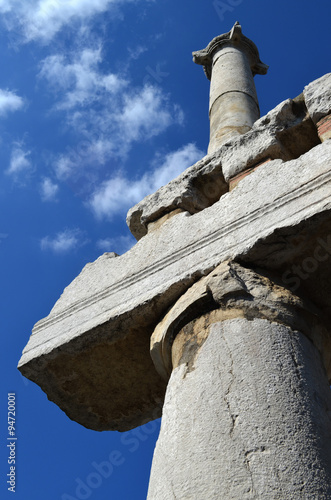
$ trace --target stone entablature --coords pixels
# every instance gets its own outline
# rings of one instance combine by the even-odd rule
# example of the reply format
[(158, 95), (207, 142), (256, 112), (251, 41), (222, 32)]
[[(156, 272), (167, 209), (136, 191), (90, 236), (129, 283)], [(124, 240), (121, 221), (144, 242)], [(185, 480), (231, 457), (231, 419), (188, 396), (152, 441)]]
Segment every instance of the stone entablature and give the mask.
[(191, 167), (187, 169), (175, 179), (144, 199), (128, 211), (127, 223), (133, 235), (138, 239), (147, 234), (148, 224), (179, 208), (187, 211), (192, 214), (212, 205), (229, 190), (229, 184), (233, 178), (248, 169), (252, 168), (268, 159), (280, 159), (286, 161), (297, 158), (319, 144), (321, 140), (318, 135), (317, 122), (331, 113), (331, 72), (309, 84), (297, 98), (285, 100), (255, 123), (250, 131), (240, 136), (231, 139), (212, 154), (208, 155)]
[[(159, 407), (166, 386), (151, 363), (148, 345), (151, 333), (166, 311), (190, 286), (225, 260), (253, 261), (265, 269), (278, 272), (281, 276), (293, 266), (300, 264), (322, 242), (328, 250), (331, 213), (331, 141), (325, 141), (297, 159), (286, 162), (274, 160), (244, 178), (234, 190), (224, 195), (210, 207), (192, 215), (187, 212), (176, 214), (158, 228), (145, 236), (125, 255), (109, 259), (106, 254), (93, 263), (88, 264), (81, 273), (65, 290), (48, 317), (38, 322), (24, 351), (19, 367), (23, 374), (40, 385), (52, 401), (56, 402), (73, 419), (92, 429), (128, 429), (155, 417), (155, 409)], [(329, 311), (330, 286), (331, 280), (329, 267), (325, 258), (319, 263), (318, 271), (301, 280), (300, 287), (312, 301), (318, 300), (319, 306), (327, 317)], [(117, 399), (105, 399), (105, 383), (108, 393), (123, 394)], [(85, 372), (93, 374), (91, 386), (87, 389)], [(320, 295), (314, 279), (323, 283), (324, 293)], [(132, 378), (121, 368), (128, 364)], [(132, 379), (136, 389), (132, 391)]]

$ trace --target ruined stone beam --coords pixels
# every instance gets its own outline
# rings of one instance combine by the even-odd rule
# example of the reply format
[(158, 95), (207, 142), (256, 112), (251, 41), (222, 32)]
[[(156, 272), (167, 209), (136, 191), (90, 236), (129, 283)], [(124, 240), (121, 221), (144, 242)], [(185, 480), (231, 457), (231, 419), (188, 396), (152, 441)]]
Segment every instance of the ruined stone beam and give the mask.
[[(265, 268), (277, 269), (304, 258), (305, 252), (319, 241), (327, 242), (330, 237), (331, 207), (331, 140), (326, 140), (298, 158), (290, 161), (274, 160), (246, 176), (233, 191), (225, 194), (210, 207), (192, 215), (187, 212), (176, 214), (155, 231), (146, 235), (127, 253), (118, 258), (106, 253), (93, 263), (87, 264), (78, 277), (67, 287), (47, 318), (36, 324), (19, 364), (21, 373), (38, 384), (55, 403), (72, 419), (91, 429), (100, 430), (127, 430), (159, 416), (166, 384), (155, 369), (150, 357), (149, 348), (150, 335), (169, 307), (196, 281), (227, 259), (244, 261), (251, 258), (255, 263), (262, 262)], [(329, 293), (321, 297), (320, 306), (327, 314)]]

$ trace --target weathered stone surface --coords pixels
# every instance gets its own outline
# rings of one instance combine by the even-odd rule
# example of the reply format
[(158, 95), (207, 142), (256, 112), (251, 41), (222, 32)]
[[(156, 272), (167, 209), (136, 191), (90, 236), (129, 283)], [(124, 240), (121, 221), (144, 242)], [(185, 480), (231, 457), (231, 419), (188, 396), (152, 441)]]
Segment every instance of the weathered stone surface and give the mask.
[(297, 158), (320, 143), (317, 133), (312, 121), (307, 115), (307, 111), (301, 94), (297, 99), (287, 99), (255, 123), (250, 131), (241, 136), (235, 137), (221, 146), (215, 153), (207, 156), (185, 171), (175, 179), (144, 199), (128, 211), (127, 223), (133, 235), (139, 239), (147, 233), (148, 223), (154, 221), (177, 208), (185, 210), (192, 214), (210, 206), (228, 191), (228, 183), (230, 179), (267, 158), (288, 160)]
[(150, 232), (158, 230), (164, 222), (165, 222), (177, 214), (185, 212), (183, 209), (178, 208), (178, 209), (175, 210), (166, 214), (160, 218), (153, 222), (148, 223), (147, 232), (151, 233)]
[(146, 234), (148, 225), (169, 213), (179, 208), (193, 214), (202, 210), (211, 205), (216, 201), (228, 190), (227, 184), (224, 180), (222, 173), (220, 159), (220, 155), (216, 153), (207, 156), (186, 170), (176, 178), (152, 194), (147, 196), (139, 203), (130, 209), (127, 216), (127, 223), (132, 233), (138, 240)]
[[(319, 352), (303, 334), (286, 326), (261, 319), (238, 318), (212, 323), (205, 314), (203, 328), (209, 330), (202, 342), (192, 368), (185, 362), (192, 355), (184, 356), (171, 375), (165, 400), (160, 435), (155, 449), (148, 495), (148, 500), (174, 500), (199, 499), (218, 500), (259, 499), (286, 500), (315, 498), (326, 500), (331, 497), (331, 449), (330, 445), (331, 413), (331, 394), (325, 373), (321, 365)], [(177, 338), (189, 349), (189, 339), (194, 332), (195, 321), (185, 327)]]
[(267, 74), (268, 66), (261, 62), (257, 48), (255, 44), (241, 33), (241, 27), (238, 20), (230, 31), (214, 38), (205, 49), (193, 52), (193, 60), (196, 64), (200, 64), (203, 66), (206, 76), (210, 81), (212, 73), (212, 66), (214, 53), (224, 45), (227, 46), (231, 40), (234, 44), (235, 43), (241, 40), (244, 44), (252, 67), (253, 74)]
[(163, 379), (168, 382), (172, 369), (172, 343), (179, 329), (191, 319), (196, 318), (198, 314), (204, 312), (204, 309), (208, 310), (212, 308), (211, 303), (213, 299), (207, 288), (210, 276), (202, 278), (184, 293), (156, 327), (151, 337), (151, 356), (156, 369)]
[(304, 88), (304, 96), (306, 105), (311, 118), (315, 124), (322, 118), (330, 113), (331, 113), (331, 72), (312, 82)]
[[(223, 261), (255, 254), (263, 262), (263, 255), (268, 255), (264, 262), (265, 268), (277, 266), (278, 247), (269, 246), (266, 242), (280, 231), (294, 232), (297, 239), (310, 237), (308, 247), (316, 246), (316, 238), (328, 236), (331, 217), (331, 142), (326, 141), (296, 160), (285, 162), (278, 160), (270, 161), (267, 169), (258, 169), (241, 181), (236, 188), (204, 211), (195, 214), (179, 213), (164, 223), (158, 230), (146, 235), (127, 254), (114, 258), (102, 257), (95, 262), (86, 266), (80, 275), (68, 286), (48, 317), (37, 323), (19, 365), (21, 372), (39, 384), (47, 394), (75, 420), (89, 427), (99, 429), (126, 429), (153, 417), (164, 386), (153, 366), (147, 348), (139, 347), (143, 342), (149, 345), (149, 336), (164, 313), (192, 284)], [(293, 241), (285, 239), (281, 249), (280, 267), (288, 257), (300, 259), (308, 245), (293, 245)], [(117, 347), (127, 337), (131, 339), (127, 344), (126, 358), (132, 374), (128, 378), (116, 361), (123, 355), (116, 355)], [(320, 288), (327, 291), (330, 281), (325, 258), (320, 264)], [(330, 292), (320, 299), (321, 308), (328, 312)], [(130, 388), (135, 372), (138, 391), (135, 395)], [(118, 396), (113, 410), (109, 406), (112, 392)], [(88, 393), (84, 389), (87, 379), (91, 380)], [(306, 280), (303, 285), (315, 286), (312, 281)], [(94, 381), (96, 370), (99, 376), (97, 386)], [(107, 354), (100, 359), (99, 352)], [(80, 371), (76, 370), (76, 358)], [(115, 372), (114, 384), (110, 385)]]
[(259, 162), (254, 166), (249, 168), (238, 174), (230, 179), (229, 184), (229, 191), (232, 191), (239, 183), (243, 178), (250, 174), (258, 168), (262, 166), (262, 165), (266, 165), (270, 160), (271, 162), (271, 158), (268, 157), (268, 158)]
[(228, 148), (224, 147), (221, 156), (222, 170), (225, 180), (228, 181), (236, 175), (251, 167), (267, 158), (288, 160), (296, 158), (305, 153), (320, 142), (315, 129), (306, 115), (306, 110), (302, 99), (298, 98), (297, 100), (288, 99), (284, 101), (260, 119), (256, 121), (251, 130), (246, 134), (235, 139), (229, 143)]
[(234, 262), (224, 262), (195, 284), (177, 301), (154, 331), (152, 338), (152, 357), (170, 377), (164, 406), (161, 430), (154, 455), (148, 499), (173, 499), (200, 498), (234, 500), (239, 498), (302, 499), (313, 497), (327, 499), (331, 493), (331, 395), (326, 369), (331, 379), (331, 338), (321, 320), (318, 309), (268, 277)]

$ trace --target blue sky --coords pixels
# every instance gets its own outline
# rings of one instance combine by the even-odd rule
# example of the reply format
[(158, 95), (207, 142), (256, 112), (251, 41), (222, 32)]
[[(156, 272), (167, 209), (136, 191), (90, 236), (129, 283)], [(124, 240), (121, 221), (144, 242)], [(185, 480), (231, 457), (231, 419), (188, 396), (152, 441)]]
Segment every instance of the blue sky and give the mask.
[[(201, 68), (192, 62), (191, 52), (205, 47), (213, 37), (229, 30), (237, 19), (242, 23), (243, 33), (258, 45), (262, 62), (270, 65), (268, 75), (255, 78), (262, 116), (285, 98), (297, 96), (309, 82), (330, 71), (330, 31), (331, 5), (328, 0), (267, 2), (255, 0), (177, 1), (168, 0), (0, 0), (0, 159), (1, 347), (1, 444), (0, 449), (1, 499), (14, 495), (7, 491), (7, 393), (15, 392), (17, 405), (16, 500), (68, 500), (88, 498), (95, 500), (144, 500), (146, 496), (151, 460), (160, 422), (154, 422), (128, 433), (90, 431), (69, 420), (35, 384), (24, 379), (15, 368), (34, 324), (48, 313), (64, 289), (78, 274), (86, 263), (94, 260), (105, 251), (126, 252), (135, 242), (125, 224), (126, 211), (134, 204), (205, 155), (208, 143), (208, 83)], [(112, 468), (103, 468), (104, 477), (98, 482), (96, 472), (103, 462), (112, 462)]]

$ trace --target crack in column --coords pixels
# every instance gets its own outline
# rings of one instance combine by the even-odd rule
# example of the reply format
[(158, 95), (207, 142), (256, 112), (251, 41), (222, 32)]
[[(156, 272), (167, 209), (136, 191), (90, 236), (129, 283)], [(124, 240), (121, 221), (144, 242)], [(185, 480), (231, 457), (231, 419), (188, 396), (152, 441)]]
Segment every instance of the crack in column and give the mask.
[(230, 376), (231, 374), (231, 379), (224, 395), (224, 400), (227, 406), (230, 415), (231, 421), (230, 436), (232, 439), (235, 426), (236, 420), (237, 422), (238, 415), (232, 413), (231, 407), (228, 396), (229, 396), (234, 380), (233, 367), (234, 366), (232, 354), (231, 350), (225, 337), (223, 326), (222, 327), (222, 333), (223, 339), (228, 351), (231, 364), (229, 371)]
[[(228, 351), (231, 364), (229, 371), (230, 375), (231, 375), (231, 379), (224, 395), (224, 400), (227, 406), (229, 414), (231, 419), (230, 438), (233, 438), (234, 431), (236, 424), (239, 415), (232, 412), (231, 405), (229, 399), (229, 395), (234, 382), (234, 372), (233, 374), (234, 363), (231, 349), (226, 339), (223, 327), (222, 328), (222, 334), (224, 342)], [(253, 473), (250, 468), (249, 461), (247, 457), (248, 452), (246, 452), (243, 464), (249, 475), (251, 483), (250, 491), (255, 498), (256, 492), (253, 477)], [(243, 449), (244, 452), (244, 446)]]

